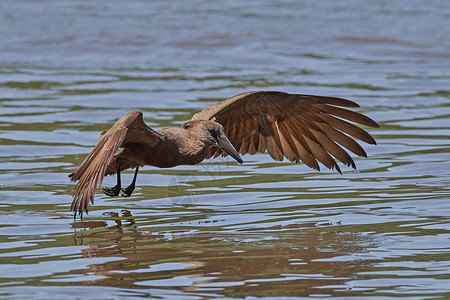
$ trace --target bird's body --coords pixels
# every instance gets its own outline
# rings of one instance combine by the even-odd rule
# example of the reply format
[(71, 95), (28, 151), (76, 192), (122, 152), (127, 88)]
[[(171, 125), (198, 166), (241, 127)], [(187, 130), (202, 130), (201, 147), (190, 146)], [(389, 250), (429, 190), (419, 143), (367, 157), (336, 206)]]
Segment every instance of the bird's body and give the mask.
[[(280, 92), (251, 92), (241, 94), (210, 106), (193, 116), (191, 120), (178, 127), (167, 128), (156, 131), (144, 124), (142, 112), (130, 112), (118, 120), (109, 130), (102, 133), (96, 146), (76, 171), (70, 175), (72, 181), (79, 181), (75, 190), (72, 210), (81, 215), (88, 208), (89, 202), (93, 202), (96, 186), (100, 187), (105, 175), (117, 174), (117, 185), (112, 188), (104, 188), (105, 195), (116, 196), (121, 192), (120, 172), (126, 169), (136, 168), (135, 176), (131, 185), (123, 190), (123, 196), (129, 196), (134, 189), (137, 173), (140, 166), (149, 165), (161, 168), (168, 168), (180, 165), (189, 165), (198, 164), (206, 158), (229, 155), (242, 164), (239, 154), (251, 154), (268, 152), (274, 160), (281, 160), (285, 157), (293, 162), (303, 162), (310, 167), (319, 170), (318, 160), (327, 167), (341, 172), (334, 158), (355, 169), (354, 161), (342, 147), (360, 156), (367, 156), (362, 147), (346, 134), (371, 144), (375, 144), (375, 140), (364, 130), (344, 120), (378, 128), (378, 123), (363, 115), (340, 107), (359, 107), (355, 102), (339, 98), (292, 94)], [(121, 152), (116, 154), (117, 148), (122, 148)]]
[[(200, 163), (206, 156), (214, 143), (208, 141), (208, 137), (201, 131), (196, 129), (201, 128), (198, 124), (193, 128), (177, 127), (165, 128), (154, 132), (160, 139), (153, 140), (149, 143), (123, 142), (123, 150), (113, 160), (109, 165), (106, 175), (111, 175), (116, 173), (114, 160), (121, 159), (126, 161), (127, 166), (123, 165), (120, 170), (123, 170), (140, 166), (148, 165), (160, 168), (168, 168), (180, 165), (191, 165)], [(137, 111), (129, 113), (121, 118), (142, 118), (142, 113)], [(206, 123), (205, 126), (212, 127), (209, 120), (196, 122), (199, 123)]]

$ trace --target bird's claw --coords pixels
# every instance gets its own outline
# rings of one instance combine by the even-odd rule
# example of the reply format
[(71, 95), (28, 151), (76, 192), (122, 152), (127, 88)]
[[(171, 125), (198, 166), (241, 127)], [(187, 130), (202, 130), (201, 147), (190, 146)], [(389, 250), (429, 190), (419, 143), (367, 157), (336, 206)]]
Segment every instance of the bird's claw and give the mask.
[(123, 189), (122, 190), (123, 193), (121, 195), (124, 197), (130, 197), (135, 188), (134, 184), (129, 186)]
[(111, 188), (103, 187), (102, 189), (104, 194), (111, 197), (118, 196), (121, 189), (121, 187), (117, 185)]

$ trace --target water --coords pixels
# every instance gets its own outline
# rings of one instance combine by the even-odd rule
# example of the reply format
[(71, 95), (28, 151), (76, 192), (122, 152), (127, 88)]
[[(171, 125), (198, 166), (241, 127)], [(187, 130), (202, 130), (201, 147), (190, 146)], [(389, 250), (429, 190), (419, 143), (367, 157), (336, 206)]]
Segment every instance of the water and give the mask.
[[(450, 116), (450, 19), (446, 1), (414, 1), (282, 1), (274, 2), (210, 1), (129, 1), (121, 3), (106, 1), (0, 1), (0, 256), (0, 298), (43, 299), (144, 297), (178, 299), (308, 297), (440, 299), (450, 296), (450, 282), (450, 202)], [(361, 111), (379, 122), (382, 128), (370, 131), (377, 140), (378, 146), (365, 146), (369, 158), (356, 158), (357, 170), (343, 168), (343, 176), (327, 170), (315, 172), (302, 165), (275, 162), (267, 155), (245, 156), (241, 166), (227, 158), (210, 160), (196, 166), (181, 166), (171, 169), (143, 168), (138, 179), (138, 187), (132, 198), (109, 198), (99, 193), (84, 222), (74, 222), (69, 210), (74, 186), (67, 177), (79, 165), (95, 143), (95, 137), (128, 111), (142, 110), (148, 124), (156, 129), (180, 124), (211, 103), (248, 90), (272, 90), (343, 97), (358, 101)], [(105, 186), (114, 185), (115, 178), (107, 177)], [(125, 173), (124, 182), (131, 181), (133, 172)]]

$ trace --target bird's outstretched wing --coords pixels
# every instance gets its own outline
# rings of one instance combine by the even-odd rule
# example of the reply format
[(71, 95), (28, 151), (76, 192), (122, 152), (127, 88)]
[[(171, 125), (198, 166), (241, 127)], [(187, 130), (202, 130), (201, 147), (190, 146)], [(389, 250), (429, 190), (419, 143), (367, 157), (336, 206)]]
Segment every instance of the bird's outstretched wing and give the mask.
[[(273, 159), (280, 161), (285, 157), (291, 161), (296, 162), (302, 161), (311, 168), (319, 170), (318, 161), (331, 169), (335, 169), (341, 173), (340, 169), (333, 156), (346, 165), (355, 168), (355, 164), (353, 160), (343, 147), (360, 156), (367, 156), (363, 148), (353, 139), (349, 135), (370, 144), (377, 144), (372, 136), (364, 130), (347, 121), (373, 127), (380, 127), (377, 123), (365, 115), (339, 107), (360, 107), (354, 102), (346, 99), (268, 91), (256, 91), (241, 94), (212, 105), (193, 116), (192, 120), (205, 119), (211, 119), (223, 125), (226, 135), (240, 154), (247, 154), (263, 153), (267, 150)], [(227, 155), (219, 149), (214, 148), (209, 156)]]
[(137, 143), (150, 145), (150, 147), (156, 145), (162, 139), (161, 135), (146, 125), (143, 120), (143, 116), (142, 112), (136, 111), (127, 114), (121, 118), (108, 130), (102, 133), (97, 144), (91, 152), (75, 172), (69, 175), (72, 181), (78, 181), (77, 185), (74, 192), (71, 210), (82, 215), (83, 211), (87, 211), (89, 202), (93, 202), (96, 188), (101, 186), (106, 170), (118, 148), (129, 143)]

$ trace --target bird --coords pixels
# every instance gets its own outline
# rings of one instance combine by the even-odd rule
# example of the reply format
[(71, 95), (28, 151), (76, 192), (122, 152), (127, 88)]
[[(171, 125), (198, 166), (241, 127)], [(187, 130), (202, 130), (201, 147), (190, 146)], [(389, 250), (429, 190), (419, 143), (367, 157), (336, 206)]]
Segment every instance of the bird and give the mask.
[[(96, 187), (101, 188), (104, 176), (117, 174), (117, 184), (111, 188), (103, 187), (104, 195), (130, 197), (135, 188), (137, 175), (140, 167), (148, 165), (160, 168), (169, 168), (180, 165), (195, 165), (209, 158), (229, 155), (240, 164), (244, 163), (240, 155), (267, 152), (274, 160), (281, 161), (285, 158), (294, 163), (302, 162), (312, 169), (320, 170), (319, 162), (326, 167), (342, 174), (338, 161), (356, 170), (356, 164), (348, 152), (367, 158), (366, 152), (355, 139), (375, 145), (376, 141), (368, 132), (355, 124), (378, 128), (379, 124), (367, 116), (349, 109), (360, 107), (356, 102), (342, 98), (300, 94), (293, 94), (277, 91), (253, 91), (243, 93), (211, 105), (194, 115), (191, 119), (180, 126), (154, 130), (145, 124), (142, 111), (129, 112), (115, 122), (111, 128), (102, 132), (96, 145), (73, 174), (69, 175), (71, 181), (76, 182), (71, 209), (74, 213), (74, 219), (78, 215), (82, 218), (84, 212), (88, 213), (89, 204), (94, 202)], [(121, 180), (121, 171), (135, 168), (134, 176), (130, 185), (122, 189)]]

